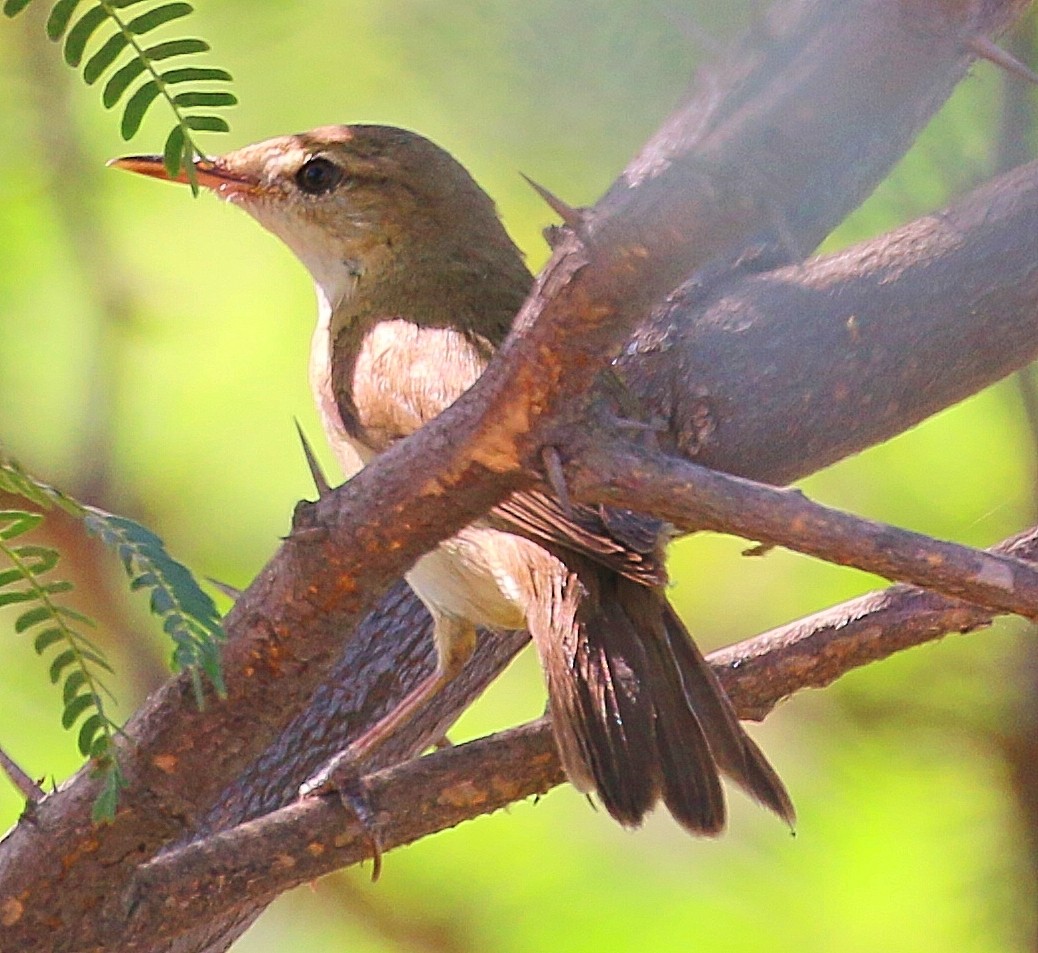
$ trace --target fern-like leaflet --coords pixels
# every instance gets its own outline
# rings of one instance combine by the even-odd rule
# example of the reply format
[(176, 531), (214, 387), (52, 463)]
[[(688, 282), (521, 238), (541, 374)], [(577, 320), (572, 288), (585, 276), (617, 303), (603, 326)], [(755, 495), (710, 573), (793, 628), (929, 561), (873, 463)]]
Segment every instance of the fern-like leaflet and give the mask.
[[(64, 704), (62, 723), (67, 730), (79, 723), (78, 746), (105, 780), (93, 809), (96, 820), (113, 817), (123, 779), (115, 756), (114, 739), (119, 729), (105, 711), (105, 698), (112, 698), (100, 675), (112, 671), (100, 648), (81, 631), (94, 623), (89, 618), (62, 603), (58, 597), (72, 589), (68, 581), (43, 579), (56, 568), (59, 557), (55, 550), (34, 544), (12, 542), (40, 524), (44, 517), (39, 513), (4, 509), (0, 513), (0, 553), (11, 567), (0, 571), (0, 607), (30, 602), (15, 620), (15, 631), (20, 634), (35, 630), (34, 647), (39, 655), (57, 650), (50, 664), (51, 683), (61, 682)], [(225, 637), (217, 609), (186, 568), (170, 556), (157, 536), (134, 521), (81, 503), (58, 490), (31, 477), (0, 450), (0, 489), (23, 497), (45, 510), (57, 507), (75, 517), (117, 553), (134, 589), (151, 590), (150, 609), (163, 620), (163, 629), (174, 641), (173, 661), (176, 669), (190, 671), (199, 705), (204, 702), (203, 672), (221, 696), (224, 692), (219, 653)]]
[[(226, 132), (230, 130), (225, 118), (208, 112), (198, 113), (191, 110), (227, 107), (238, 101), (227, 89), (187, 88), (187, 84), (229, 83), (233, 77), (223, 68), (180, 65), (167, 69), (163, 65), (170, 59), (209, 52), (210, 47), (204, 40), (193, 38), (170, 40), (146, 46), (143, 37), (158, 28), (193, 13), (192, 5), (182, 0), (162, 2), (130, 17), (123, 13), (127, 8), (156, 0), (87, 0), (87, 10), (72, 22), (83, 0), (56, 0), (46, 23), (47, 35), (54, 41), (63, 40), (64, 60), (75, 69), (82, 64), (88, 44), (104, 25), (114, 28), (83, 64), (83, 78), (90, 86), (111, 70), (127, 50), (130, 58), (110, 74), (101, 96), (106, 109), (114, 107), (140, 78), (146, 77), (126, 99), (121, 121), (121, 134), (127, 141), (136, 134), (149, 107), (159, 98), (165, 99), (177, 122), (166, 138), (163, 153), (166, 170), (174, 178), (183, 170), (194, 191), (198, 192), (193, 158), (203, 153), (194, 140), (193, 131)], [(25, 9), (32, 0), (4, 0), (2, 12), (11, 18)]]

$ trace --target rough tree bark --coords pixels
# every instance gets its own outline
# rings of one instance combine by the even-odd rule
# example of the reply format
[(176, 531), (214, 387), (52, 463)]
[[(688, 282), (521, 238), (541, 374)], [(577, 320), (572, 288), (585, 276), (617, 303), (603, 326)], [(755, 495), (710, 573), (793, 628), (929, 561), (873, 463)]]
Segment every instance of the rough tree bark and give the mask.
[[(804, 524), (775, 533), (768, 508), (790, 497), (704, 472), (689, 461), (772, 483), (784, 483), (898, 432), (1030, 361), (1038, 351), (1038, 166), (1022, 167), (950, 209), (838, 256), (801, 264), (804, 255), (873, 189), (966, 72), (973, 57), (970, 40), (999, 34), (1025, 9), (1026, 0), (832, 0), (781, 5), (663, 126), (576, 231), (564, 231), (508, 343), (469, 396), (330, 497), (296, 511), (296, 530), (229, 613), (225, 671), (229, 697), (198, 712), (186, 678), (171, 680), (132, 719), (122, 755), (130, 786), (113, 825), (94, 829), (88, 819), (97, 784), (84, 771), (42, 802), (0, 844), (0, 951), (215, 951), (224, 949), (279, 891), (371, 852), (344, 809), (330, 798), (296, 803), (297, 785), (350, 737), (396, 702), (433, 661), (426, 620), (398, 577), (415, 558), (512, 490), (535, 483), (543, 447), (559, 447), (573, 495), (661, 511), (686, 527), (705, 525), (826, 553), (825, 530), (841, 525), (836, 515), (807, 507)], [(730, 651), (716, 659), (737, 709), (761, 718), (777, 699), (919, 640), (984, 624), (996, 608), (1035, 615), (1033, 539), (988, 556), (882, 532), (881, 546), (835, 542), (827, 554), (860, 565), (974, 600), (976, 607), (903, 587)], [(545, 726), (537, 724), (380, 772), (367, 781), (389, 847), (556, 785), (562, 778)], [(373, 771), (417, 752), (437, 737), (524, 643), (515, 634), (487, 636), (462, 679), (370, 765)], [(634, 393), (637, 408), (667, 423), (666, 456), (633, 440), (608, 414), (609, 392), (591, 389), (597, 370), (619, 354), (616, 366)], [(659, 498), (667, 480), (718, 490), (706, 514), (701, 493)], [(748, 502), (761, 505), (760, 520), (744, 516)]]

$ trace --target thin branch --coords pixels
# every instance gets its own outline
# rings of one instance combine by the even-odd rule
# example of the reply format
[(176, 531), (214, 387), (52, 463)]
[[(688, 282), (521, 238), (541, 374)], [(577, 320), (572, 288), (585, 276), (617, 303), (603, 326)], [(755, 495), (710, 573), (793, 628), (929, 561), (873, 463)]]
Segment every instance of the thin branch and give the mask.
[(711, 470), (680, 459), (615, 443), (605, 448), (594, 448), (573, 463), (569, 483), (580, 499), (651, 513), (688, 532), (707, 530), (738, 535), (771, 546), (778, 545), (831, 562), (856, 568), (894, 580), (912, 583), (1001, 612), (1012, 612), (1034, 620), (1038, 619), (1038, 569), (1016, 558), (946, 542), (813, 503), (799, 490), (781, 489)]

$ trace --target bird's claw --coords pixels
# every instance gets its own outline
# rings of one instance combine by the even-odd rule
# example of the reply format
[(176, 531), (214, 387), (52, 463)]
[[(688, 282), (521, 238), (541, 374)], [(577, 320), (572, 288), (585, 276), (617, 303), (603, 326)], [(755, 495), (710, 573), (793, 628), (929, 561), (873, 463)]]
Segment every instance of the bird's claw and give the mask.
[(371, 806), (368, 789), (363, 778), (357, 770), (356, 763), (348, 750), (336, 756), (318, 772), (300, 786), (299, 793), (301, 797), (306, 798), (336, 795), (344, 807), (353, 814), (360, 825), (371, 848), (372, 856), (371, 882), (377, 882), (381, 873), (383, 851), (376, 812)]

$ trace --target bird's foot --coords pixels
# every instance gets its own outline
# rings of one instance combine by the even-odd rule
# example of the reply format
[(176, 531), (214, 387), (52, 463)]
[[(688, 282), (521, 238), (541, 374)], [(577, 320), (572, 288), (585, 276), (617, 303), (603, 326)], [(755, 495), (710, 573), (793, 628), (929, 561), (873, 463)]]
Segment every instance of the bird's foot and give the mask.
[(300, 797), (306, 798), (336, 795), (345, 808), (352, 813), (360, 825), (371, 848), (372, 864), (371, 880), (376, 883), (381, 873), (383, 852), (377, 815), (371, 804), (367, 785), (358, 770), (356, 761), (348, 749), (337, 755), (318, 772), (301, 785), (299, 791)]

